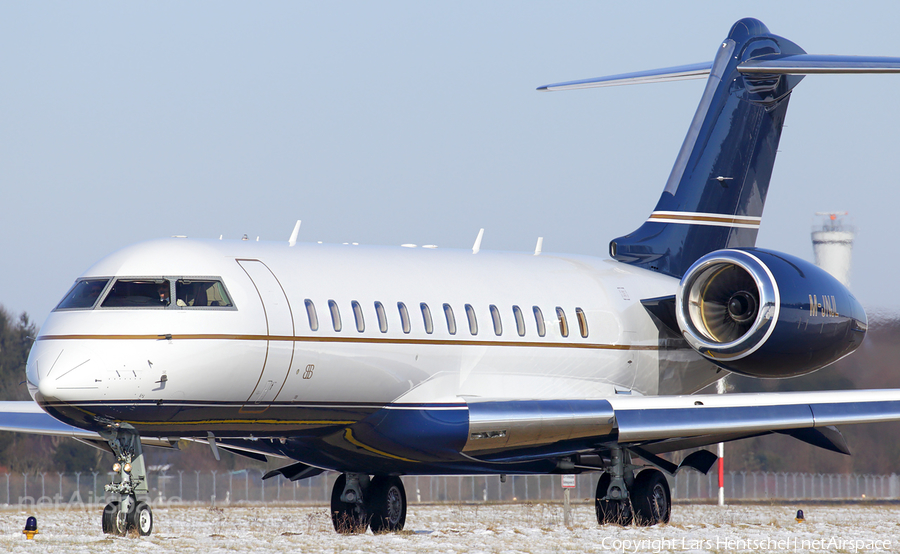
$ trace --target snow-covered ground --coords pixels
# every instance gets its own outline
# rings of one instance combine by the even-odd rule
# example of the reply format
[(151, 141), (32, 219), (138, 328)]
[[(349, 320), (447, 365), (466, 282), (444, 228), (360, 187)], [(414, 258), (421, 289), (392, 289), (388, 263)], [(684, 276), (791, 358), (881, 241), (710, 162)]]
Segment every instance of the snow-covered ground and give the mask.
[[(592, 505), (574, 504), (571, 528), (564, 527), (561, 504), (499, 505), (411, 505), (405, 531), (395, 534), (342, 536), (334, 533), (325, 507), (272, 506), (226, 507), (218, 510), (205, 507), (155, 508), (155, 530), (149, 538), (112, 538), (101, 534), (99, 509), (40, 509), (28, 511), (13, 509), (0, 511), (0, 552), (83, 553), (239, 553), (243, 552), (352, 553), (384, 552), (397, 553), (434, 553), (655, 552), (887, 552), (900, 550), (900, 505), (862, 505), (810, 506), (798, 505), (746, 506), (675, 505), (671, 524), (649, 528), (597, 526)], [(27, 515), (37, 516), (40, 533), (30, 542), (21, 534)], [(798, 524), (795, 520), (796, 509), (804, 509), (807, 521)]]

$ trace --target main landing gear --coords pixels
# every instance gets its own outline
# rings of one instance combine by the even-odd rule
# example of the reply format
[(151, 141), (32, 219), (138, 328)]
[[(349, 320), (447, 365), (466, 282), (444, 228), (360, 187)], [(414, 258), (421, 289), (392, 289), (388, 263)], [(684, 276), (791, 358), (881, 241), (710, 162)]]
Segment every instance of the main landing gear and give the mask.
[(339, 476), (334, 485), (331, 498), (331, 512), (334, 529), (341, 534), (364, 533), (368, 527), (375, 533), (393, 532), (403, 530), (407, 508), (407, 500), (404, 487), (399, 477), (393, 476), (376, 476), (370, 479), (367, 474), (347, 473)]
[(146, 498), (149, 494), (140, 440), (138, 435), (134, 430), (121, 427), (116, 427), (109, 431), (101, 434), (108, 442), (117, 459), (113, 469), (117, 474), (112, 483), (105, 486), (106, 491), (118, 495), (118, 500), (114, 500), (105, 506), (102, 516), (102, 529), (104, 533), (119, 536), (135, 533), (141, 536), (147, 536), (151, 534), (153, 526), (153, 516), (150, 506), (142, 500), (138, 500), (139, 496)]
[(633, 523), (637, 525), (646, 526), (668, 523), (670, 518), (671, 504), (671, 497), (669, 485), (662, 472), (653, 468), (642, 469), (635, 477), (629, 454), (621, 448), (614, 448), (611, 453), (611, 463), (609, 469), (599, 478), (595, 498), (595, 512), (600, 525), (613, 524), (625, 526)]

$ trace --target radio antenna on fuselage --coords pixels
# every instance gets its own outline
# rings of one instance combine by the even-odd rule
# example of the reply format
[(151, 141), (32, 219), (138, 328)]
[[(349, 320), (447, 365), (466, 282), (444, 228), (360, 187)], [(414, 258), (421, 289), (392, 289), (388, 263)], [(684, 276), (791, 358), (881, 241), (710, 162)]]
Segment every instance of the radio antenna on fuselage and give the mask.
[(289, 239), (289, 246), (293, 247), (296, 243), (298, 236), (301, 224), (301, 220), (297, 220)]
[(481, 245), (484, 232), (484, 228), (481, 228), (474, 243), (472, 248), (473, 254), (477, 254), (480, 250)]

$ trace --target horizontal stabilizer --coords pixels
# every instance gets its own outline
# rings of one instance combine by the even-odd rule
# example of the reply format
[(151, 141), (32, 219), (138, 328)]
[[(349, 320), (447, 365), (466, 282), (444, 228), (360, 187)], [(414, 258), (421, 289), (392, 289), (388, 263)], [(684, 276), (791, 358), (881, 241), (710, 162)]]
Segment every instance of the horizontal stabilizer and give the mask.
[(705, 78), (709, 75), (712, 67), (712, 61), (694, 64), (614, 75), (553, 84), (540, 87), (536, 90), (555, 91), (602, 87), (675, 81)]
[[(779, 54), (770, 54), (747, 60), (737, 66), (737, 70), (743, 74), (765, 74), (769, 75), (790, 74), (794, 75), (856, 73), (900, 73), (900, 58), (890, 57), (820, 55), (802, 54), (789, 55)], [(554, 91), (664, 82), (706, 78), (710, 73), (713, 61), (694, 64), (620, 74), (545, 85), (536, 89), (543, 91)]]
[(848, 56), (799, 54), (793, 55), (770, 54), (750, 59), (738, 65), (737, 70), (743, 74), (766, 74), (770, 75), (783, 74), (804, 75), (808, 74), (873, 73), (900, 73), (900, 58), (892, 57)]

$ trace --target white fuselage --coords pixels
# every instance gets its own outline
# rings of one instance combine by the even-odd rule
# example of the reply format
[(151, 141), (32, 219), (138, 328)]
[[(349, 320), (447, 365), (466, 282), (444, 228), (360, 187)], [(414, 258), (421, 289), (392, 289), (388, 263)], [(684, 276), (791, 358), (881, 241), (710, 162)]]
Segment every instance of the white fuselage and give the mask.
[[(639, 300), (673, 295), (678, 280), (609, 260), (577, 256), (341, 245), (267, 243), (174, 238), (145, 242), (114, 253), (90, 268), (81, 278), (221, 279), (233, 303), (232, 308), (178, 306), (102, 307), (53, 311), (43, 326), (27, 365), (28, 383), (39, 401), (49, 399), (69, 405), (101, 405), (105, 403), (212, 404), (244, 413), (262, 413), (270, 407), (316, 403), (381, 405), (396, 404), (437, 405), (469, 398), (530, 399), (604, 398), (620, 393), (647, 395), (694, 392), (717, 378), (708, 363), (684, 348), (666, 354), (656, 325)], [(204, 421), (181, 423), (185, 436), (199, 433)], [(333, 301), (340, 315), (341, 329), (336, 332), (329, 302)], [(444, 305), (452, 309), (456, 332), (451, 334)], [(563, 310), (569, 335), (564, 337), (556, 308)], [(478, 330), (473, 335), (466, 305), (473, 311)], [(398, 303), (405, 305), (409, 320), (407, 333)], [(315, 307), (316, 331), (310, 326), (309, 303)], [(431, 333), (427, 332), (423, 304), (431, 313)], [(535, 306), (540, 310), (544, 336), (540, 336)]]

